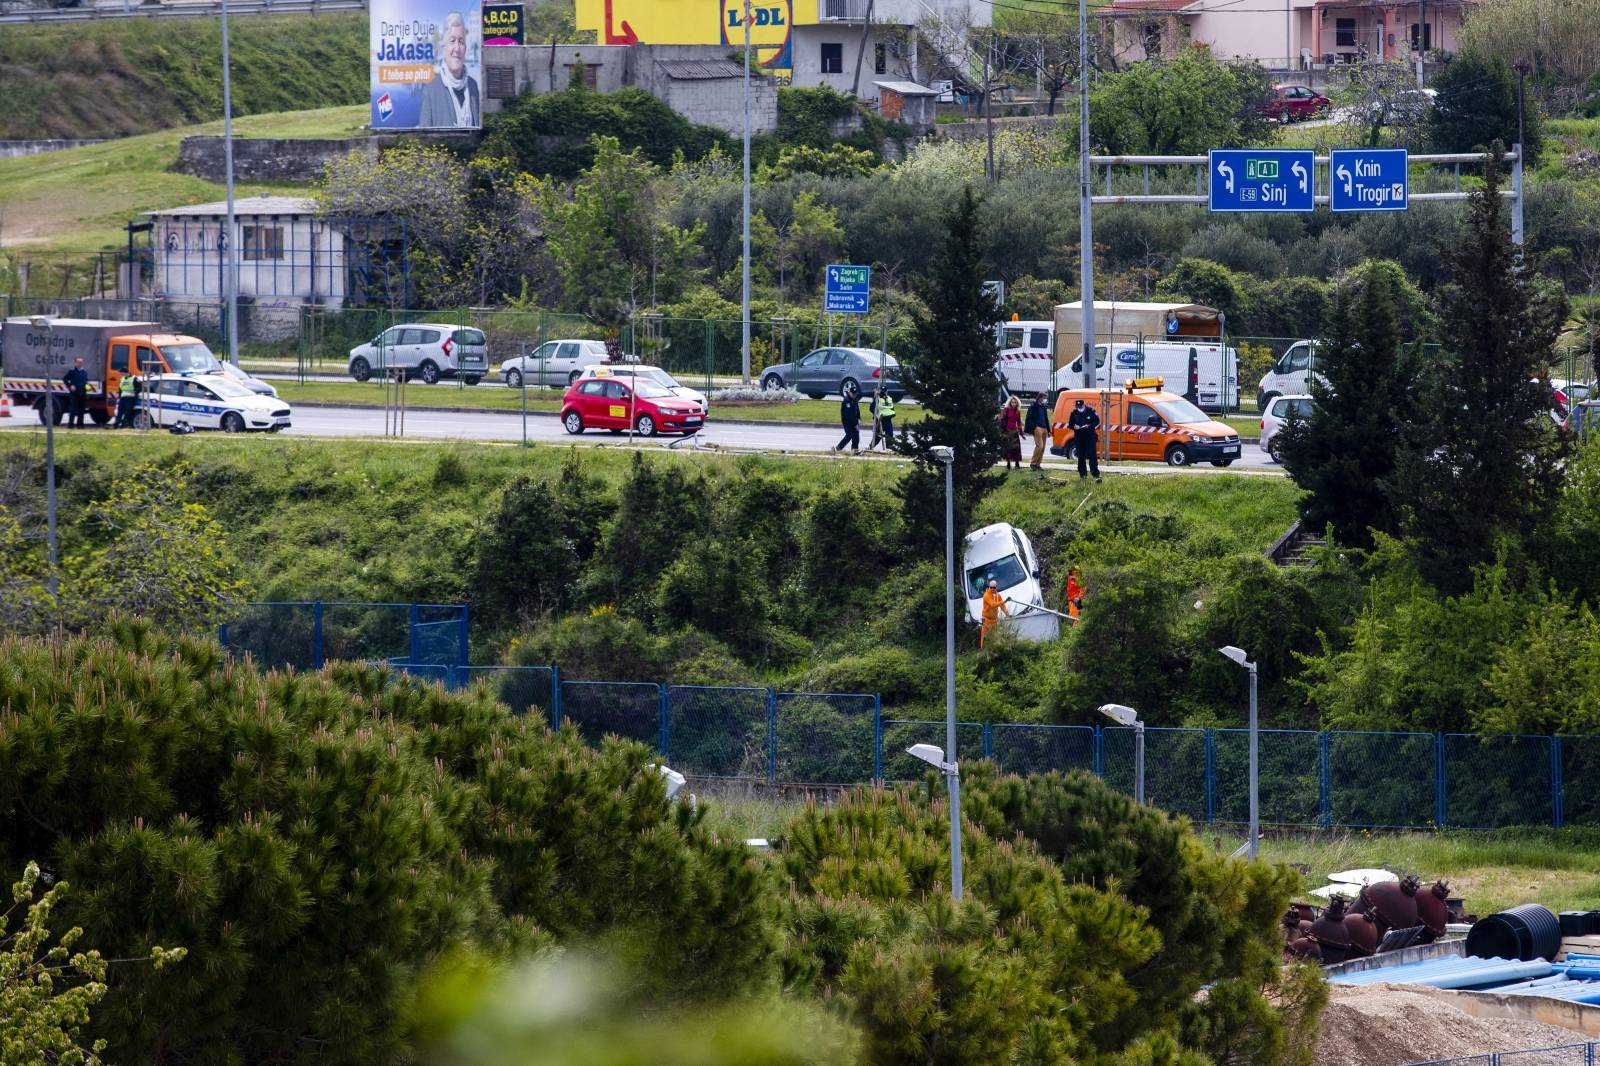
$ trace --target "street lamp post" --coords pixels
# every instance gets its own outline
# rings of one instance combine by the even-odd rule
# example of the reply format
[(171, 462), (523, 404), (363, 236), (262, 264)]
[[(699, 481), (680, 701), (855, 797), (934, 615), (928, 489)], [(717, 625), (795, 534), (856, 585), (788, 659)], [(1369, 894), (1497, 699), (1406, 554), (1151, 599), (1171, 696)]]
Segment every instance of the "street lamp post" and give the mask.
[(226, 233), (223, 252), (225, 257), (224, 279), (227, 325), (228, 360), (236, 365), (238, 361), (238, 332), (236, 319), (238, 291), (237, 231), (234, 208), (233, 151), (231, 119), (231, 84), (227, 0), (221, 0), (221, 33), (226, 199)]
[[(53, 607), (58, 608), (58, 552), (56, 474), (53, 430), (58, 410), (52, 383), (47, 375), (42, 408), (46, 432), (47, 544), (48, 566), (47, 586)], [(29, 325), (46, 333), (47, 364), (53, 349), (53, 333), (51, 320), (44, 316), (32, 316)]]
[(742, 238), (742, 320), (741, 383), (747, 386), (750, 382), (751, 362), (751, 175), (750, 161), (751, 141), (751, 30), (752, 14), (750, 1), (746, 0), (744, 7), (743, 135)]
[(959, 813), (959, 768), (953, 755), (946, 760), (944, 750), (935, 745), (918, 743), (906, 749), (907, 753), (934, 767), (944, 774), (949, 790), (951, 809), (951, 846), (952, 852), (951, 889), (952, 899), (959, 901), (963, 896), (960, 820)]
[(1088, 92), (1088, 45), (1087, 16), (1088, 0), (1079, 0), (1078, 24), (1079, 66), (1079, 156), (1080, 178), (1080, 296), (1082, 309), (1080, 325), (1083, 357), (1083, 387), (1094, 387), (1098, 378), (1094, 358), (1095, 333), (1092, 216), (1091, 196), (1092, 192), (1090, 116)]
[(944, 466), (945, 510), (946, 655), (946, 751), (949, 755), (945, 772), (949, 790), (952, 858), (952, 897), (958, 900), (963, 897), (959, 774), (957, 768), (956, 694), (955, 679), (955, 587), (953, 501), (953, 474), (954, 448), (947, 446), (936, 446), (930, 449), (932, 457)]
[(1135, 731), (1135, 799), (1137, 804), (1142, 806), (1145, 802), (1145, 727), (1134, 709), (1120, 704), (1106, 704), (1099, 707), (1099, 712), (1123, 726), (1131, 726)]
[(1238, 647), (1229, 645), (1218, 650), (1227, 658), (1248, 671), (1249, 703), (1249, 818), (1248, 837), (1245, 849), (1252, 860), (1257, 856), (1259, 848), (1258, 751), (1257, 663), (1249, 659), (1247, 653)]

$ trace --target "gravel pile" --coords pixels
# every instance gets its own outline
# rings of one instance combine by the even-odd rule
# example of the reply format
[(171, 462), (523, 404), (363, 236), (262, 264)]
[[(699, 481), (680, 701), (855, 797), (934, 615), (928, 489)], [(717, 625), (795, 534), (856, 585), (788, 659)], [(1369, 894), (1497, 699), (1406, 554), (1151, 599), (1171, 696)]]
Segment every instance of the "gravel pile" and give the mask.
[(1477, 1054), (1530, 1049), (1581, 1043), (1591, 1038), (1580, 1032), (1534, 1022), (1476, 1018), (1453, 1006), (1447, 994), (1419, 986), (1378, 984), (1366, 986), (1330, 986), (1330, 1001), (1323, 1014), (1314, 1066), (1399, 1066), (1406, 1063)]

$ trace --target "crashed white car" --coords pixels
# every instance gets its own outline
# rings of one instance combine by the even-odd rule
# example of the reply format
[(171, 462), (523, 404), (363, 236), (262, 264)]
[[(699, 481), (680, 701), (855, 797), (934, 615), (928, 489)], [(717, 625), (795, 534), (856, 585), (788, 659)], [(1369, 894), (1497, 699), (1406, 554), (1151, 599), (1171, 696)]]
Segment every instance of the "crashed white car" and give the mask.
[(1007, 523), (995, 523), (968, 534), (964, 541), (963, 569), (969, 621), (981, 624), (983, 593), (990, 580), (994, 579), (1011, 615), (1001, 614), (1000, 623), (1020, 638), (1031, 641), (1048, 641), (1058, 636), (1060, 620), (1056, 613), (1045, 609), (1038, 562), (1031, 543), (1026, 534)]

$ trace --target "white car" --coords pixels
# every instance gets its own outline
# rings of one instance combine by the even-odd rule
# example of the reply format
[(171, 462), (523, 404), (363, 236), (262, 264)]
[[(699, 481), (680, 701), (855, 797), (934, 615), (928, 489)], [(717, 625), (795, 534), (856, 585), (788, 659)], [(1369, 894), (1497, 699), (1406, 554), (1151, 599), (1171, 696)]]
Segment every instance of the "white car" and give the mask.
[(995, 580), (1000, 594), (1005, 600), (1011, 615), (1001, 614), (1001, 622), (1023, 640), (1046, 641), (1056, 638), (1059, 631), (1059, 617), (1045, 609), (1039, 567), (1031, 542), (1025, 533), (1007, 523), (995, 523), (968, 534), (964, 540), (963, 569), (969, 621), (981, 625), (983, 593), (990, 580)]
[(253, 376), (234, 363), (226, 361), (220, 361), (218, 369), (211, 371), (212, 375), (223, 376), (243, 386), (260, 395), (276, 397), (277, 393), (275, 387), (263, 380)]
[(214, 428), (227, 432), (254, 430), (277, 432), (290, 426), (292, 414), (289, 404), (275, 397), (263, 396), (227, 378), (215, 375), (193, 376), (167, 374), (148, 377), (134, 416), (135, 425), (140, 428), (173, 426), (181, 421), (196, 429)]
[(407, 379), (416, 378), (431, 386), (442, 378), (460, 378), (466, 385), (476, 385), (488, 372), (487, 341), (482, 331), (449, 323), (418, 322), (391, 327), (368, 342), (351, 349), (347, 369), (354, 380), (364, 382), (387, 368), (404, 369)]
[(510, 388), (521, 389), (524, 383), (565, 388), (576, 382), (589, 368), (607, 362), (609, 355), (604, 341), (581, 339), (552, 340), (523, 355), (504, 360), (499, 369), (501, 380)]
[(1302, 394), (1293, 394), (1274, 397), (1262, 412), (1260, 422), (1260, 447), (1276, 462), (1281, 462), (1277, 437), (1291, 415), (1302, 421), (1309, 420), (1313, 409), (1313, 397)]
[(704, 410), (708, 408), (707, 398), (702, 392), (682, 385), (667, 372), (657, 367), (635, 365), (605, 364), (592, 369), (596, 375), (603, 373), (608, 376), (629, 379), (637, 378), (654, 382), (678, 396), (696, 403)]

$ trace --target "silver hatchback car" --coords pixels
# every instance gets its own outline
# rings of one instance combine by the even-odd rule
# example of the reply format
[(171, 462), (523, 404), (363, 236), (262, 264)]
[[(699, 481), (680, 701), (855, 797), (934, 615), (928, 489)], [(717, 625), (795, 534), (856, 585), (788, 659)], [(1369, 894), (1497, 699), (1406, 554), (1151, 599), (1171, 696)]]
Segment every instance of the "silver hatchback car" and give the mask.
[(435, 384), (442, 378), (459, 378), (469, 385), (476, 385), (488, 372), (487, 342), (482, 330), (445, 323), (410, 323), (391, 327), (365, 344), (350, 350), (348, 368), (353, 380), (364, 382), (390, 368), (404, 370), (408, 379), (417, 378), (428, 384)]

